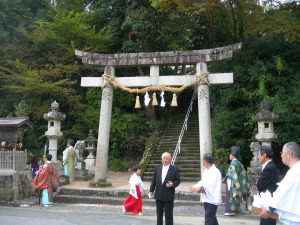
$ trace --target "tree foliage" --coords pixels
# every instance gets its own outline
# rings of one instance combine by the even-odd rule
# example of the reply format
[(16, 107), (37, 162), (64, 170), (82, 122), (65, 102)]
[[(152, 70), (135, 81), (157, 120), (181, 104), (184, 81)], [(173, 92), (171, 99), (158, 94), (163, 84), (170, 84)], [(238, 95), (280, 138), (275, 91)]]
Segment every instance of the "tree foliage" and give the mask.
[[(300, 102), (299, 95), (299, 81), (300, 75), (298, 70), (296, 69), (299, 64), (299, 43), (291, 43), (281, 38), (267, 37), (262, 38), (251, 38), (244, 42), (242, 51), (234, 56), (233, 61), (229, 63), (222, 63), (211, 67), (211, 71), (218, 71), (224, 68), (234, 71), (234, 84), (223, 86), (215, 86), (211, 88), (212, 105), (212, 115), (213, 113), (212, 125), (214, 144), (214, 148), (228, 148), (233, 145), (239, 145), (244, 149), (249, 149), (250, 140), (257, 132), (257, 123), (250, 118), (261, 110), (260, 104), (265, 98), (270, 104), (270, 110), (279, 116), (279, 119), (274, 122), (275, 132), (278, 137), (274, 142), (274, 146), (277, 152), (281, 151), (281, 148), (285, 142), (292, 141), (300, 142), (300, 140), (296, 132), (299, 128), (299, 106)], [(249, 151), (244, 155), (245, 161), (250, 161), (253, 154)]]
[[(295, 1), (263, 1), (261, 6), (256, 0), (214, 0), (210, 1), (162, 0), (121, 1), (115, 0), (64, 0), (48, 1), (24, 0), (20, 1), (10, 0), (0, 0), (0, 55), (0, 92), (1, 96), (0, 116), (29, 116), (36, 127), (25, 132), (21, 139), (27, 149), (42, 148), (47, 140), (44, 135), (47, 125), (42, 115), (50, 111), (50, 104), (56, 100), (60, 105), (60, 111), (68, 116), (62, 123), (63, 137), (59, 142), (59, 149), (64, 150), (66, 138), (85, 139), (90, 128), (98, 132), (99, 110), (101, 106), (101, 90), (96, 88), (81, 88), (80, 83), (81, 77), (98, 77), (102, 75), (103, 68), (90, 67), (81, 63), (74, 54), (75, 50), (104, 53), (141, 52), (203, 49), (222, 46), (243, 41), (243, 47), (240, 53), (235, 54), (232, 61), (209, 65), (209, 72), (234, 72), (234, 84), (226, 85), (218, 85), (210, 87), (212, 120), (213, 144), (216, 154), (225, 157), (222, 150), (236, 144), (249, 151), (242, 158), (247, 164), (253, 155), (249, 150), (249, 141), (255, 133), (256, 124), (250, 117), (260, 111), (259, 104), (264, 99), (270, 102), (271, 108), (280, 117), (275, 123), (275, 131), (278, 137), (273, 144), (277, 150), (287, 141), (300, 141), (297, 135), (299, 128), (299, 50), (299, 3)], [(134, 109), (134, 95), (115, 90), (114, 95), (110, 145), (110, 157), (118, 162), (117, 158), (135, 157), (141, 155), (148, 132), (155, 128), (150, 120), (162, 119), (168, 109), (161, 110), (151, 107), (138, 111)], [(139, 76), (149, 74), (149, 68), (116, 68), (116, 76)], [(176, 67), (161, 67), (161, 74), (187, 74), (189, 69), (183, 65)]]
[(208, 1), (204, 0), (196, 1), (174, 0), (150, 0), (152, 6), (161, 11), (165, 12), (173, 17), (180, 17), (184, 15), (188, 17), (191, 23), (194, 23), (202, 27), (207, 31), (210, 47), (214, 47), (228, 43), (234, 43), (244, 41), (248, 36), (255, 35), (276, 35), (280, 34), (285, 37), (290, 41), (299, 41), (299, 5), (297, 1), (285, 2), (283, 3), (279, 1), (263, 1), (264, 5), (260, 5), (259, 1), (253, 0), (227, 0), (223, 1), (219, 0)]

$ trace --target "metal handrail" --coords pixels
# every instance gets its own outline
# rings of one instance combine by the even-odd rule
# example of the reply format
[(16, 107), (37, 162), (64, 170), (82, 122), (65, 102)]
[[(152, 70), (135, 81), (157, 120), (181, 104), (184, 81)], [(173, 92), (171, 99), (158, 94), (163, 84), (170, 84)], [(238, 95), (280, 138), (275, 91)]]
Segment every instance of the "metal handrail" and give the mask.
[(185, 130), (187, 130), (187, 124), (189, 116), (192, 110), (193, 103), (195, 99), (197, 94), (197, 90), (195, 89), (189, 106), (182, 128), (179, 136), (178, 141), (175, 148), (174, 153), (171, 160), (171, 164), (174, 165), (176, 158), (178, 153), (180, 153), (180, 149), (181, 143)]

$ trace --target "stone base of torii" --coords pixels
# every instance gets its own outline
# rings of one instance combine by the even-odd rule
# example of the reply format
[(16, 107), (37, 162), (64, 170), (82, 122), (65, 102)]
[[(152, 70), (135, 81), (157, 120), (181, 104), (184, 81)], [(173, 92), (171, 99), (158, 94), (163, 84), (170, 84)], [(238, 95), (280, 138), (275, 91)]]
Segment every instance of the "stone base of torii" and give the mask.
[[(238, 43), (233, 45), (217, 48), (201, 50), (161, 52), (139, 53), (111, 54), (101, 54), (84, 52), (76, 50), (75, 53), (77, 57), (81, 58), (83, 63), (92, 65), (105, 67), (104, 74), (113, 76), (116, 83), (124, 87), (133, 88), (137, 88), (153, 86), (160, 86), (179, 87), (195, 81), (198, 75), (208, 72), (207, 67), (208, 63), (231, 60), (234, 52), (240, 51), (242, 44)], [(106, 181), (107, 175), (107, 170), (109, 143), (109, 138), (113, 96), (113, 91), (114, 87), (107, 81), (101, 77), (82, 77), (81, 82), (81, 87), (102, 87), (102, 95), (100, 115), (95, 173), (95, 182), (92, 183), (93, 186), (98, 187), (108, 186), (112, 184)], [(197, 87), (199, 124), (200, 158), (201, 160), (204, 153), (212, 153), (211, 126), (210, 109), (209, 88), (208, 84), (212, 85), (217, 84), (228, 84), (233, 83), (233, 73), (212, 73), (207, 76), (198, 82)], [(179, 75), (173, 76), (169, 75), (163, 76), (159, 76), (159, 65), (166, 65), (171, 66), (180, 65), (196, 65), (196, 75)], [(150, 76), (128, 77), (115, 77), (115, 68), (130, 67), (145, 67), (150, 66)], [(204, 168), (200, 162), (202, 175)]]

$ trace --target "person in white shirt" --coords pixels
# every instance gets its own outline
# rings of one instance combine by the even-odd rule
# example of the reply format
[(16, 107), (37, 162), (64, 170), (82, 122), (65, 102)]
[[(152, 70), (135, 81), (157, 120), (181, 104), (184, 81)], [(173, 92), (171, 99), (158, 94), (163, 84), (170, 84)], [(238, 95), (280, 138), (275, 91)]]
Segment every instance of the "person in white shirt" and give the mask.
[[(218, 225), (217, 217), (216, 216), (216, 212), (218, 207), (221, 203), (222, 201), (221, 190), (221, 174), (219, 170), (220, 169), (217, 169), (213, 163), (213, 158), (211, 154), (206, 152), (203, 156), (202, 161), (203, 166), (206, 168), (203, 173), (203, 175), (202, 180), (198, 182), (199, 183), (193, 186), (197, 188), (198, 193), (202, 192), (206, 192), (200, 194), (201, 198), (201, 202), (205, 203), (204, 204), (205, 214), (205, 225)], [(203, 190), (205, 191), (200, 191)]]
[(295, 142), (287, 142), (283, 147), (281, 154), (282, 162), (290, 168), (286, 174), (284, 178), (279, 184), (278, 188), (273, 194), (272, 200), (267, 207), (262, 209), (260, 216), (263, 218), (270, 218), (271, 213), (275, 211), (278, 215), (280, 220), (283, 224), (292, 225), (300, 225), (300, 149), (299, 145)]

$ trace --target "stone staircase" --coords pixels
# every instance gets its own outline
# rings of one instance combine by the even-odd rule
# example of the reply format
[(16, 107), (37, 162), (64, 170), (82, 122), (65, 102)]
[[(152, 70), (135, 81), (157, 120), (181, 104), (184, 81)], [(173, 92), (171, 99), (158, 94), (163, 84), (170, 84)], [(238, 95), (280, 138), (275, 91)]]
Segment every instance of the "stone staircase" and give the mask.
[[(128, 195), (128, 190), (104, 190), (82, 189), (76, 189), (60, 188), (59, 191), (55, 197), (54, 202), (57, 203), (80, 204), (90, 204), (113, 205), (117, 205), (121, 206), (124, 201)], [(174, 205), (181, 206), (199, 206), (199, 202), (200, 198), (198, 194), (187, 192), (180, 191), (175, 193), (175, 198)], [(155, 199), (149, 199), (147, 193), (142, 193), (143, 201), (143, 206), (155, 206)]]
[[(187, 129), (184, 134), (181, 144), (180, 153), (178, 153), (175, 163), (174, 163), (180, 170), (181, 182), (196, 182), (200, 180), (200, 173), (201, 175), (200, 166), (200, 155), (199, 132), (198, 114), (198, 110), (197, 97), (193, 103), (193, 109), (190, 115), (188, 120)], [(155, 165), (161, 164), (161, 156), (163, 152), (169, 152), (173, 155), (175, 149), (177, 144), (188, 108), (190, 104), (193, 93), (193, 90), (186, 90), (180, 94), (177, 100), (178, 102), (178, 106), (173, 108), (172, 112), (170, 114), (167, 125), (161, 136), (156, 150), (153, 154), (149, 162), (143, 175), (143, 181), (151, 181), (153, 174)]]

